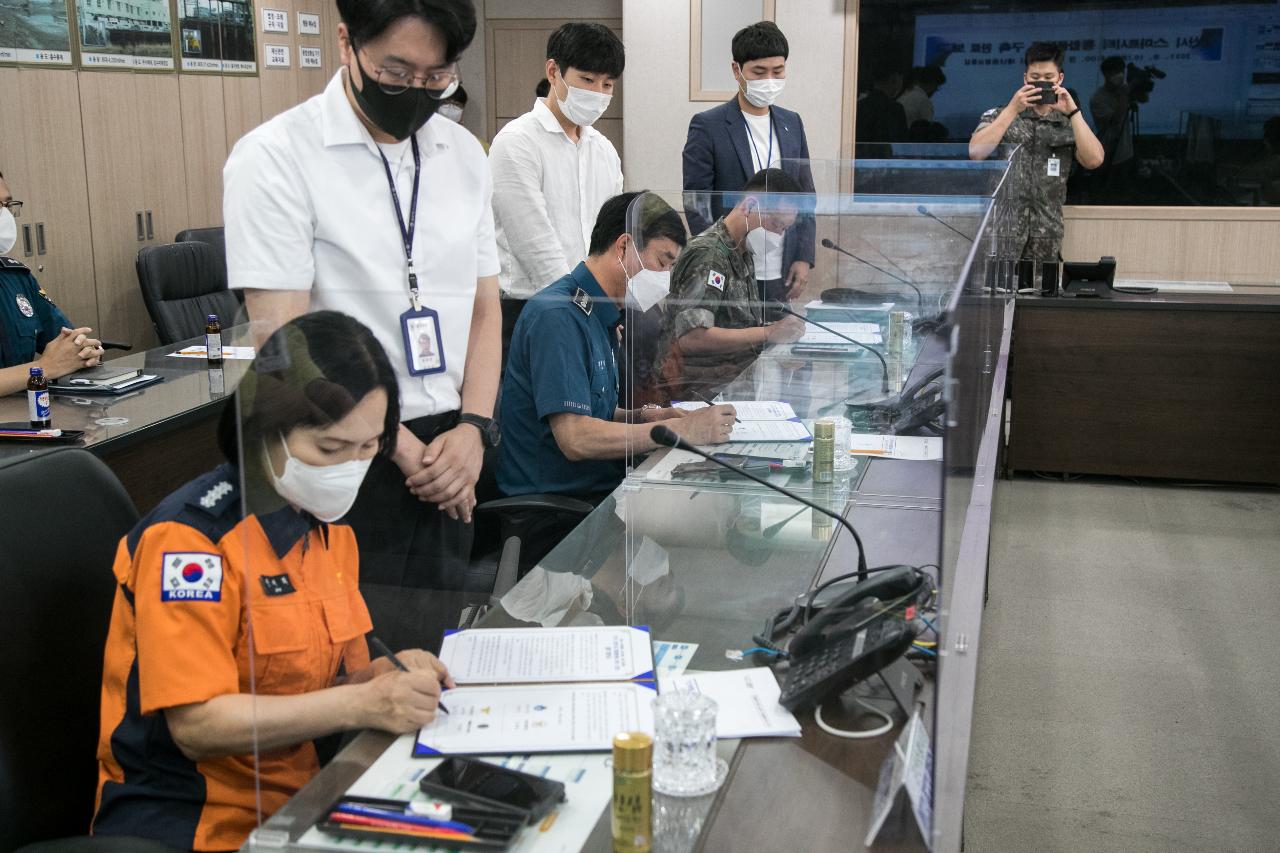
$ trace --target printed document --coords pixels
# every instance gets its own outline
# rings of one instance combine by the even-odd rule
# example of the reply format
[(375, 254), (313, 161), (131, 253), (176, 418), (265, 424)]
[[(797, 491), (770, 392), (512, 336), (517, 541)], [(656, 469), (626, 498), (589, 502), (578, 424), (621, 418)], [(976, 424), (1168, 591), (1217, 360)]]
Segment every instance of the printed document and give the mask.
[(851, 445), (850, 452), (855, 455), (881, 456), (886, 458), (925, 461), (941, 460), (943, 453), (943, 439), (939, 437), (924, 437), (866, 434), (853, 433), (851, 437)]
[(796, 718), (779, 704), (780, 686), (773, 672), (767, 667), (750, 668), (661, 677), (660, 686), (662, 692), (697, 692), (712, 698), (718, 705), (716, 721), (717, 738), (734, 738), (777, 736), (801, 736), (801, 728)]
[[(730, 405), (734, 407), (736, 416), (740, 421), (777, 421), (792, 420), (797, 417), (796, 413), (789, 403), (781, 401), (724, 401), (718, 405)], [(704, 402), (678, 402), (672, 404), (672, 407), (692, 412), (709, 406)]]
[(625, 626), (600, 626), (596, 627), (557, 627), (534, 629), (473, 629), (449, 633), (444, 638), (439, 656), (458, 685), (604, 681), (624, 681), (639, 678), (653, 678), (653, 660), (650, 634), (647, 629)]
[(833, 331), (828, 331), (812, 324), (806, 324), (806, 332), (796, 343), (802, 345), (830, 344), (850, 346), (849, 342), (833, 333), (834, 332), (864, 344), (882, 344), (882, 337), (879, 324), (871, 323), (830, 322), (822, 324)]

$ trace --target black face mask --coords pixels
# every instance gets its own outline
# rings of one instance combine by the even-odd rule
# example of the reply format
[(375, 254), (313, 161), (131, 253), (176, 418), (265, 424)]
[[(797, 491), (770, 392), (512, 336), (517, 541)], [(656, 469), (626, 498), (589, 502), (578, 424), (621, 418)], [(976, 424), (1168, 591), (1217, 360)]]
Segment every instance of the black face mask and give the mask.
[[(366, 117), (382, 130), (399, 141), (407, 139), (419, 130), (438, 109), (442, 101), (435, 99), (423, 88), (411, 87), (399, 94), (391, 95), (382, 91), (376, 80), (369, 78), (364, 72), (357, 54), (356, 65), (363, 88), (359, 89), (352, 85), (354, 97)], [(353, 41), (352, 50), (354, 55), (357, 48)]]

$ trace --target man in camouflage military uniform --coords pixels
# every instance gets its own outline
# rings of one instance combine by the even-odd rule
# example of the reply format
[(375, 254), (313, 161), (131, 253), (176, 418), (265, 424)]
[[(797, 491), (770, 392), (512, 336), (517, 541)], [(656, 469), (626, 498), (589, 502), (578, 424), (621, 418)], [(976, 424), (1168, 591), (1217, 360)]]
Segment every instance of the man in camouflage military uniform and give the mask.
[(766, 344), (792, 342), (804, 333), (804, 324), (792, 316), (775, 323), (765, 323), (765, 307), (760, 301), (752, 253), (746, 237), (757, 228), (781, 236), (796, 221), (798, 200), (788, 194), (801, 193), (801, 186), (779, 169), (766, 169), (755, 174), (747, 184), (738, 204), (701, 234), (690, 241), (673, 268), (670, 294), (665, 301), (657, 357), (657, 376), (647, 396), (650, 402), (710, 399), (751, 364)]
[[(1103, 149), (1068, 90), (1063, 87), (1063, 50), (1055, 43), (1036, 42), (1026, 50), (1024, 83), (1007, 105), (985, 111), (969, 142), (970, 157), (984, 160), (1000, 142), (1020, 145), (1011, 163), (1003, 212), (996, 224), (998, 236), (1003, 240), (1002, 257), (1057, 262), (1064, 233), (1062, 211), (1073, 158), (1087, 169), (1095, 169), (1103, 163)], [(1040, 104), (1041, 90), (1034, 83), (1050, 82), (1057, 99), (1053, 104)]]

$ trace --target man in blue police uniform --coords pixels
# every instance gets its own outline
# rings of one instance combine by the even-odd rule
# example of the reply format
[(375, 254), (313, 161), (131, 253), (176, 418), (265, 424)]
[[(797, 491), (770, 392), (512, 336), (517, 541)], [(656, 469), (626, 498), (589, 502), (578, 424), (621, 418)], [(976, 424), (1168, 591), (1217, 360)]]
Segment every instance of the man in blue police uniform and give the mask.
[(48, 296), (27, 267), (21, 262), (7, 256), (17, 241), (16, 216), (20, 215), (23, 202), (14, 200), (7, 182), (0, 172), (0, 396), (25, 389), (31, 367), (42, 367), (47, 378), (55, 379), (83, 368), (98, 365), (102, 352), (100, 341), (88, 337), (91, 328), (75, 328)]
[[(682, 410), (652, 406), (631, 410), (619, 408), (619, 372), (616, 357), (621, 310), (630, 290), (636, 297), (666, 287), (665, 280), (687, 238), (679, 216), (657, 196), (646, 193), (625, 193), (605, 201), (593, 227), (588, 258), (567, 275), (545, 288), (527, 304), (514, 330), (501, 396), (501, 460), (497, 473), (498, 487), (507, 496), (541, 493), (567, 495), (598, 503), (622, 482), (627, 454), (650, 451), (657, 446), (648, 435), (653, 421), (670, 420), (670, 428), (697, 445), (727, 441), (735, 420), (732, 406), (710, 406), (690, 415)], [(558, 535), (543, 544), (554, 545)]]

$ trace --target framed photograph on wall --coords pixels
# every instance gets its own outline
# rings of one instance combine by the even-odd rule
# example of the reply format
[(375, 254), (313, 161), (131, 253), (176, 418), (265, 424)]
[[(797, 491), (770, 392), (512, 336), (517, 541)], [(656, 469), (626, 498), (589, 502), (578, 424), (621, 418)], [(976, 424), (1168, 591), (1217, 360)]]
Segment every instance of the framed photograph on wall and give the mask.
[(23, 2), (0, 2), (0, 64), (14, 63), (48, 65), (72, 65), (70, 15), (67, 0), (23, 0)]
[(257, 72), (254, 21), (254, 8), (251, 0), (176, 0), (179, 13), (181, 68), (184, 72), (202, 72), (242, 74), (253, 74)]
[(94, 68), (167, 71), (175, 68), (172, 20), (169, 0), (134, 0), (128, 3), (97, 0), (79, 0), (76, 4), (76, 21), (79, 38), (79, 60), (82, 68)]
[(694, 101), (725, 101), (734, 96), (738, 88), (731, 72), (731, 43), (734, 34), (748, 25), (764, 20), (775, 21), (775, 0), (690, 0), (690, 81), (689, 100)]

